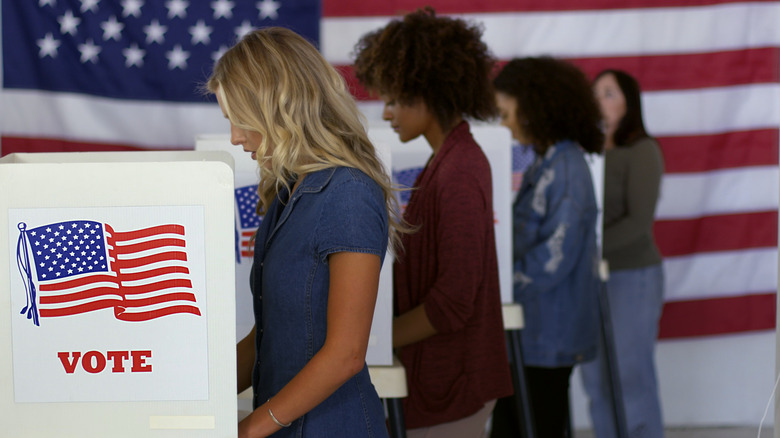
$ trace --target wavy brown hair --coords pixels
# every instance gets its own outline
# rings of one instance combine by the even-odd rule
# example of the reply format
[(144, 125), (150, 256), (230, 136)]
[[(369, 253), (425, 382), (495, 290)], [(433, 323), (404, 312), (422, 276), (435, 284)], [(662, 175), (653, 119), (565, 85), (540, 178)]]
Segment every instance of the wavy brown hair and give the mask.
[(383, 28), (364, 35), (355, 46), (355, 73), (358, 80), (371, 91), (397, 99), (402, 104), (410, 104), (421, 98), (443, 129), (449, 129), (458, 115), (486, 121), (495, 115), (495, 107), (490, 80), (494, 60), (487, 46), (481, 39), (483, 30), (480, 26), (455, 18), (437, 16), (432, 8), (428, 7), (406, 15), (402, 19), (393, 20)]
[(523, 124), (523, 130), (532, 142), (537, 153), (543, 155), (550, 146), (560, 141), (567, 140), (576, 141), (586, 152), (601, 152), (603, 148), (604, 136), (600, 128), (601, 114), (589, 81), (583, 72), (571, 63), (549, 57), (529, 57), (514, 59), (507, 63), (493, 81), (495, 89), (515, 98), (517, 102), (517, 121)]

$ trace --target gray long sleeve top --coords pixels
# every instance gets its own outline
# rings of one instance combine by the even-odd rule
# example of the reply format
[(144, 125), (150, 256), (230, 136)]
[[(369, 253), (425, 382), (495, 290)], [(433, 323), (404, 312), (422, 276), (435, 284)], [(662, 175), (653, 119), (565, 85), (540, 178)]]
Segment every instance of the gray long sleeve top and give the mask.
[(656, 141), (648, 137), (644, 137), (627, 146), (610, 149), (605, 153), (605, 184), (603, 254), (611, 270), (634, 269), (661, 263), (661, 256), (655, 243), (652, 229), (657, 202), (659, 197), (661, 178), (664, 171), (664, 164), (660, 149)]

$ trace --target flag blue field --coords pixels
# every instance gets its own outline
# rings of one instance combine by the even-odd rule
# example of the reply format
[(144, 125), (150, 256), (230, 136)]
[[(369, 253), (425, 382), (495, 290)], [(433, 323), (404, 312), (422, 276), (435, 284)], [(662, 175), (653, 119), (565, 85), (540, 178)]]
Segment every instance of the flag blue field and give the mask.
[(202, 121), (209, 120), (205, 128), (217, 129), (212, 99), (204, 95), (201, 88), (215, 60), (240, 37), (256, 27), (278, 25), (291, 28), (317, 45), (319, 41), (320, 3), (312, 0), (204, 1), (176, 0), (157, 1), (143, 0), (102, 1), (96, 0), (33, 0), (2, 2), (3, 115), (1, 152), (52, 150), (192, 149), (193, 134), (204, 128)]

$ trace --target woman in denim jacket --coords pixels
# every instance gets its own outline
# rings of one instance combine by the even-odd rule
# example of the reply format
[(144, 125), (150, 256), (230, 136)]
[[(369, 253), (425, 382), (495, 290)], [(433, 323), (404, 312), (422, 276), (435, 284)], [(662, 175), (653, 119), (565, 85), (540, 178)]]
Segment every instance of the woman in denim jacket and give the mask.
[(526, 172), (513, 206), (513, 233), (514, 299), (523, 305), (525, 324), (522, 334), (522, 345), (534, 423), (538, 436), (547, 438), (564, 436), (568, 414), (568, 392), (570, 375), (574, 365), (593, 358), (596, 353), (598, 296), (597, 206), (590, 172), (585, 158), (585, 152), (600, 152), (604, 137), (599, 129), (600, 112), (587, 79), (574, 65), (544, 57), (511, 60), (495, 79), (496, 97), (502, 123), (510, 129), (515, 140), (533, 145), (537, 158)]
[(231, 125), (231, 143), (242, 146), (258, 163), (260, 174), (258, 213), (265, 215), (255, 239), (255, 256), (251, 279), (256, 327), (237, 347), (238, 392), (245, 390), (251, 382), (254, 392), (254, 411), (238, 425), (239, 437), (291, 436), (300, 437), (387, 437), (383, 407), (369, 377), (365, 357), (377, 293), (381, 264), (388, 244), (403, 228), (393, 213), (395, 201), (389, 180), (366, 133), (355, 104), (342, 79), (310, 43), (288, 29), (268, 28), (249, 33), (219, 59), (207, 84)]

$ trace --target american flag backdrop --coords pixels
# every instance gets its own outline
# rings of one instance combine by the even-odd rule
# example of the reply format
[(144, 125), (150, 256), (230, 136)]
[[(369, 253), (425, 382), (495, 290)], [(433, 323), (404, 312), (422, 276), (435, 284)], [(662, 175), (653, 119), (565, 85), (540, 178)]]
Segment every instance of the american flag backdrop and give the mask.
[(647, 128), (661, 143), (666, 165), (655, 233), (665, 259), (667, 298), (660, 336), (670, 338), (773, 329), (775, 322), (775, 300), (777, 281), (778, 131), (780, 124), (780, 1), (678, 0), (451, 0), (367, 2), (354, 0), (294, 1), (253, 1), (47, 0), (13, 1), (2, 1), (3, 86), (0, 97), (2, 153), (62, 150), (190, 149), (196, 134), (228, 131), (217, 106), (197, 94), (196, 87), (207, 75), (213, 58), (248, 26), (284, 24), (317, 39), (323, 55), (344, 74), (370, 123), (381, 123), (381, 105), (356, 84), (351, 67), (353, 46), (360, 36), (379, 27), (398, 14), (428, 3), (441, 14), (453, 14), (484, 24), (486, 42), (502, 62), (517, 56), (550, 55), (571, 60), (591, 77), (604, 68), (622, 68), (637, 77), (642, 87)]
[(39, 318), (72, 316), (111, 308), (116, 319), (129, 322), (146, 321), (177, 313), (201, 316), (189, 273), (185, 231), (183, 226), (173, 224), (128, 231), (116, 231), (108, 224), (87, 220), (74, 220), (48, 224), (28, 229), (23, 222), (19, 226), (21, 236), (17, 249), (17, 258), (28, 295), (27, 305), (20, 311), (39, 326)]

